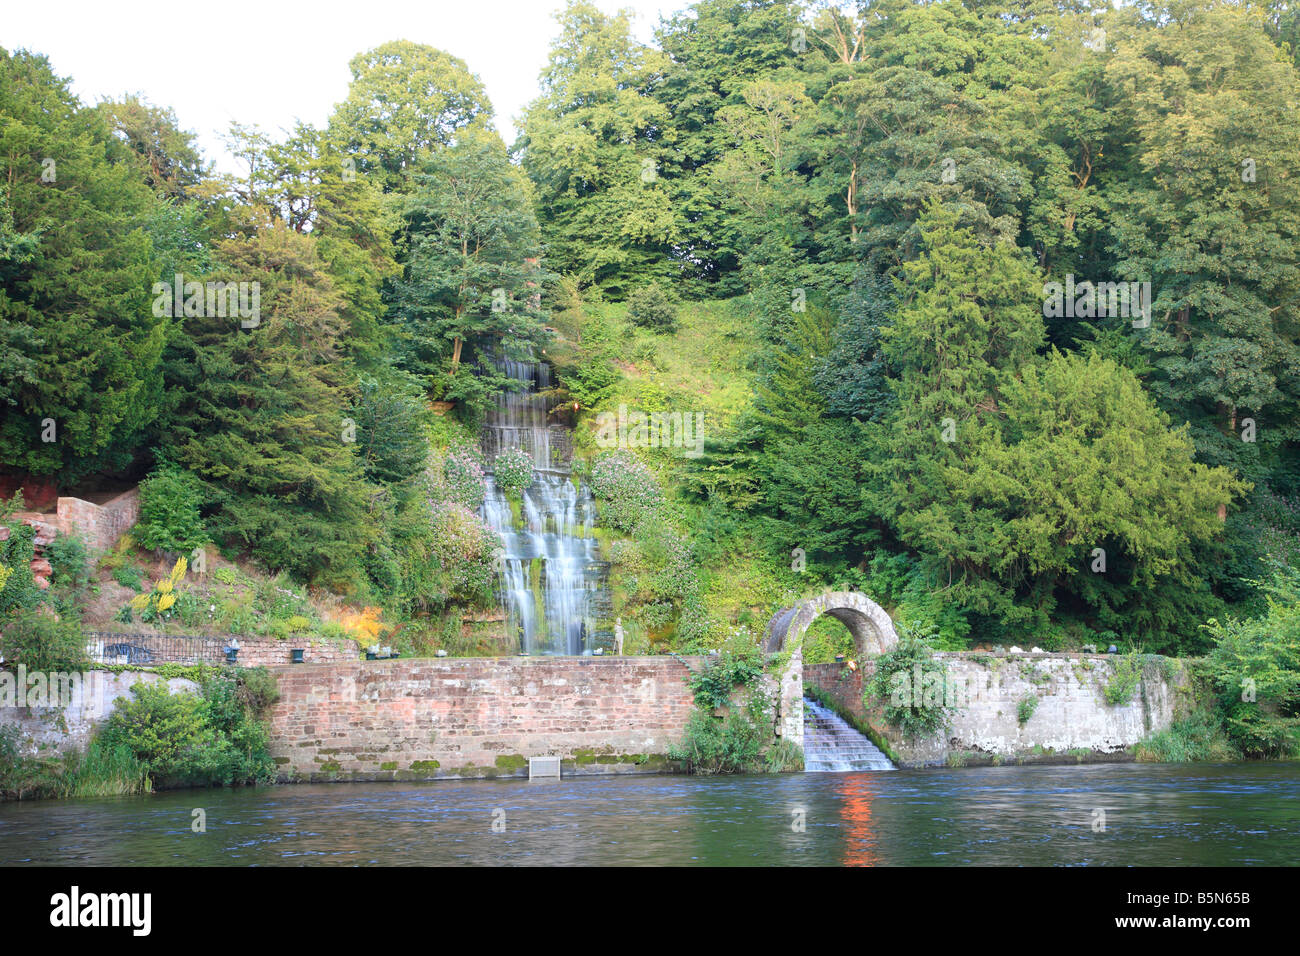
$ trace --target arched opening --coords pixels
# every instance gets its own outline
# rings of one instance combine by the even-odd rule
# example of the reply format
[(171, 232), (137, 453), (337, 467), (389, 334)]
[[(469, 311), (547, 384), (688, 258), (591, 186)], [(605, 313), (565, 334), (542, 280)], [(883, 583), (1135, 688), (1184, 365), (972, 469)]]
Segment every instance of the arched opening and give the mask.
[[(765, 647), (769, 653), (777, 653), (806, 634), (818, 618), (825, 615), (841, 623), (851, 636), (856, 657), (877, 656), (898, 641), (889, 617), (883, 609), (859, 592), (829, 592), (777, 612), (770, 620), (766, 634)], [(816, 635), (835, 634), (833, 626), (828, 623), (820, 625)]]
[(832, 662), (841, 655), (846, 659), (854, 659), (858, 654), (853, 634), (847, 625), (833, 614), (824, 613), (813, 620), (803, 635), (802, 654), (804, 666)]

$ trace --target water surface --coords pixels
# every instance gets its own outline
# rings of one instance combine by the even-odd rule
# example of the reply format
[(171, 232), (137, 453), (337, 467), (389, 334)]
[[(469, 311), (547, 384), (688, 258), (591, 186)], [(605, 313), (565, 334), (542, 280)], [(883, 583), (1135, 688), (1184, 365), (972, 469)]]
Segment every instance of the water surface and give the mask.
[[(702, 778), (678, 776), (589, 777), (546, 782), (501, 781), (306, 785), (255, 789), (179, 791), (146, 797), (0, 804), (0, 864), (121, 865), (546, 865), (1191, 865), (1292, 864), (1300, 854), (1300, 764), (1167, 765), (1140, 764), (967, 769)], [(207, 833), (191, 832), (192, 809), (206, 809)], [(1096, 809), (1105, 811), (1105, 832), (1095, 831)]]

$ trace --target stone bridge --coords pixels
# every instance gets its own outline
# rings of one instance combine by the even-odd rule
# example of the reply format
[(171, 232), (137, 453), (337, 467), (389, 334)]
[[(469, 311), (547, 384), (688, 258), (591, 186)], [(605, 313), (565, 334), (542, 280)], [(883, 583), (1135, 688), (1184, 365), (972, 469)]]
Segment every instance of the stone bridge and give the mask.
[(858, 656), (862, 658), (879, 654), (896, 644), (898, 639), (889, 616), (883, 609), (859, 591), (826, 593), (777, 612), (770, 620), (765, 633), (764, 648), (769, 653), (778, 653), (789, 643), (798, 641), (814, 620), (822, 614), (827, 614), (845, 624), (854, 640)]

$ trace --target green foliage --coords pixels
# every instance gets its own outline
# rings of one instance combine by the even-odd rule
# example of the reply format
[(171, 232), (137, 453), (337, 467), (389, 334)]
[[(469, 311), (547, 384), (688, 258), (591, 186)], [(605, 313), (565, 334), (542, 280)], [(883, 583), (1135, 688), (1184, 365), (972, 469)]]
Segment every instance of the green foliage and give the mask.
[(662, 506), (662, 493), (656, 479), (644, 463), (631, 452), (621, 450), (605, 453), (598, 457), (592, 466), (590, 478), (592, 493), (602, 505), (602, 515), (608, 524), (620, 530), (631, 532), (646, 518), (659, 513)]
[(1029, 695), (1019, 701), (1017, 705), (1017, 717), (1018, 723), (1022, 725), (1029, 721), (1037, 709), (1039, 702), (1039, 698), (1035, 695)]
[(458, 374), (466, 344), (480, 361), (481, 370), (488, 373), (504, 342), (512, 353), (521, 353), (544, 339), (539, 298), (544, 276), (537, 228), (522, 173), (508, 161), (505, 146), (494, 133), (472, 128), (458, 135), (454, 144), (433, 154), (414, 178), (415, 188), (403, 211), (408, 256), (402, 278), (393, 284), (392, 303), (401, 320), (399, 362), (408, 372), (425, 377), (444, 398), (459, 401), (472, 414), (481, 413), (504, 378)]
[(162, 464), (140, 483), (140, 517), (134, 535), (139, 544), (148, 549), (187, 555), (208, 541), (205, 527), (200, 512), (203, 496), (201, 483), (194, 475), (174, 465)]
[(668, 747), (668, 759), (685, 762), (688, 772), (703, 775), (759, 772), (768, 768), (762, 757), (771, 731), (764, 725), (763, 701), (757, 697), (751, 697), (748, 705), (730, 713), (724, 718), (718, 718), (697, 706), (690, 715), (681, 741)]
[(687, 681), (695, 698), (697, 706), (710, 709), (727, 706), (737, 691), (747, 691), (753, 688), (763, 672), (763, 658), (761, 652), (746, 633), (732, 637), (717, 656), (711, 657), (701, 671), (692, 673)]
[(0, 582), (0, 620), (4, 620), (8, 615), (37, 608), (41, 600), (41, 594), (35, 583), (30, 564), (34, 556), (34, 529), (25, 524), (15, 522), (8, 524), (9, 536), (7, 540), (0, 542), (0, 568), (4, 569)]
[(432, 502), (431, 552), (441, 570), (440, 580), (444, 600), (452, 599), (475, 603), (489, 602), (496, 574), (496, 554), (500, 546), (500, 538), (489, 529), (480, 517), (463, 506), (448, 502)]
[(952, 713), (949, 703), (953, 696), (946, 664), (935, 657), (929, 641), (933, 634), (902, 628), (899, 642), (877, 658), (874, 672), (864, 687), (864, 702), (869, 709), (882, 704), (885, 721), (901, 731), (909, 738), (918, 739), (931, 736), (947, 727)]
[(66, 81), (56, 76), (46, 58), (28, 51), (0, 52), (0, 177), (6, 182), (0, 241), (0, 461), (23, 472), (73, 479), (101, 468), (126, 466), (143, 432), (158, 417), (162, 379), (159, 361), (168, 333), (168, 320), (152, 314), (150, 288), (158, 272), (144, 220), (157, 201), (138, 175), (135, 154), (114, 135), (101, 111), (81, 106)]
[(60, 533), (45, 549), (45, 558), (49, 561), (52, 571), (50, 582), (53, 587), (61, 589), (80, 587), (89, 581), (88, 552), (83, 538), (77, 534), (64, 534)]
[(243, 329), (236, 319), (208, 316), (187, 321), (191, 351), (177, 367), (180, 401), (170, 433), (168, 456), (202, 480), (213, 511), (206, 523), (216, 538), (246, 549), (271, 569), (285, 569), (305, 579), (347, 588), (358, 576), (365, 537), (363, 503), (369, 498), (355, 442), (343, 441), (345, 410), (352, 406), (353, 393), (339, 355), (342, 302), (309, 238), (276, 225), (249, 239), (230, 239), (220, 245), (221, 259), (234, 273), (260, 283), (260, 317), (255, 327)]
[(398, 380), (382, 383), (371, 376), (362, 375), (358, 381), (358, 402), (354, 412), (357, 442), (366, 480), (376, 484), (391, 485), (407, 481), (422, 471), (430, 451), (424, 422), (425, 414), (418, 387), (414, 383)]
[(142, 769), (127, 747), (108, 747), (98, 738), (92, 739), (85, 751), (70, 750), (61, 757), (41, 757), (23, 753), (18, 728), (10, 724), (0, 728), (0, 799), (88, 798), (131, 795), (148, 792), (149, 786)]
[(1241, 752), (1227, 736), (1220, 715), (1199, 710), (1175, 722), (1166, 729), (1153, 734), (1137, 744), (1134, 749), (1136, 758), (1139, 762), (1182, 763), (1193, 762), (1223, 762), (1241, 759)]
[(669, 64), (665, 55), (634, 40), (627, 10), (607, 15), (587, 0), (571, 0), (557, 16), (561, 27), (541, 77), (541, 95), (524, 111), (518, 144), (524, 168), (535, 185), (542, 240), (557, 271), (581, 276), (584, 284), (595, 283), (620, 300), (630, 292), (635, 280), (655, 272), (666, 277), (674, 270), (666, 255), (679, 234), (683, 213), (659, 169), (667, 163), (676, 129), (666, 107), (647, 96)]
[(1117, 660), (1113, 671), (1103, 689), (1103, 695), (1107, 703), (1113, 706), (1124, 705), (1132, 701), (1133, 697), (1142, 678), (1142, 661), (1134, 652)]
[(493, 463), (495, 484), (508, 494), (519, 495), (533, 483), (533, 459), (526, 451), (516, 448), (509, 448), (498, 454)]
[(1248, 756), (1291, 757), (1300, 745), (1300, 572), (1290, 568), (1278, 568), (1270, 581), (1259, 585), (1267, 601), (1267, 612), (1260, 618), (1211, 620), (1207, 627), (1216, 644), (1207, 659), (1208, 674), (1218, 694), (1218, 702), (1229, 738)]
[(677, 330), (677, 306), (658, 283), (653, 282), (635, 291), (629, 298), (627, 314), (630, 321), (639, 326), (659, 333), (672, 334)]
[(133, 564), (122, 564), (112, 569), (111, 573), (115, 581), (122, 586), (138, 592), (143, 587), (143, 574), (140, 568)]
[(134, 684), (131, 699), (120, 699), (100, 734), (101, 743), (108, 749), (124, 748), (134, 757), (146, 779), (163, 786), (222, 785), (267, 782), (274, 778), (274, 764), (267, 751), (270, 736), (259, 716), (275, 698), (274, 679), (251, 671), (239, 677), (222, 670), (205, 678), (202, 696), (185, 693), (170, 694), (165, 683)]
[(6, 666), (25, 665), (29, 672), (76, 671), (86, 664), (86, 642), (79, 623), (74, 616), (66, 614), (58, 617), (46, 608), (35, 609), (19, 609), (12, 611), (0, 621), (0, 646)]
[(480, 126), (491, 117), (491, 107), (482, 85), (462, 60), (434, 47), (397, 39), (356, 55), (348, 64), (352, 77), (346, 99), (338, 105), (330, 121), (330, 134), (342, 155), (355, 157), (357, 173), (377, 176), (386, 191), (409, 189), (408, 177), (422, 157), (451, 143), (457, 132), (471, 126)]

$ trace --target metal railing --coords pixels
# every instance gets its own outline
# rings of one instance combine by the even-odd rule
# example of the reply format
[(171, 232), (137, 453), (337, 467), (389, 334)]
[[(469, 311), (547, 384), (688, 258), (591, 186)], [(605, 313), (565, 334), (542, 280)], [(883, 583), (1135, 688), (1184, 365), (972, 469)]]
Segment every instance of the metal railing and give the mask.
[(225, 660), (225, 647), (230, 638), (207, 638), (187, 636), (170, 636), (140, 633), (88, 632), (87, 655), (94, 661), (105, 664), (153, 665), (165, 663), (197, 664), (202, 663), (219, 663)]

